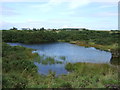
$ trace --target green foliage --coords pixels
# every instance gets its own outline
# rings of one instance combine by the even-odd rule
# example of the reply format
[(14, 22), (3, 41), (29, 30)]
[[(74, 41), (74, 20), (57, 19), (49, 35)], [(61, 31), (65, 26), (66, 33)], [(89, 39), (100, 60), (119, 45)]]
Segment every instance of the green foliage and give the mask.
[(14, 27), (9, 30), (18, 30), (18, 29)]
[[(119, 32), (109, 31), (94, 31), (90, 30), (76, 31), (66, 31), (62, 30), (57, 33), (54, 31), (47, 31), (43, 29), (45, 28), (41, 28), (41, 30), (15, 30), (17, 31), (13, 30), (3, 30), (2, 37), (4, 42), (13, 42), (28, 43), (39, 43), (48, 42), (52, 42), (60, 40), (63, 40), (67, 42), (74, 41), (78, 41), (76, 40), (80, 41), (93, 42), (96, 44), (105, 45), (110, 45), (114, 43), (118, 43), (118, 38)], [(104, 37), (105, 39), (102, 38)]]
[(36, 57), (34, 55), (36, 54), (33, 54), (31, 49), (26, 48), (19, 46), (14, 46), (14, 47), (9, 45), (5, 43), (3, 43), (2, 48), (3, 52), (2, 55), (3, 53), (2, 60), (2, 64), (3, 64), (2, 66), (3, 70), (2, 68), (3, 74), (3, 82), (2, 80), (3, 84), (2, 83), (4, 89), (5, 88), (26, 88), (28, 83), (28, 79), (27, 76), (30, 76), (28, 77), (32, 76), (37, 73), (37, 68), (34, 64), (32, 60), (32, 58)]
[(42, 60), (42, 64), (55, 64), (55, 59), (50, 57), (48, 57), (44, 60)]
[(74, 70), (73, 65), (72, 63), (67, 63), (65, 67), (65, 69), (69, 71), (73, 71)]
[(13, 42), (28, 43), (32, 43), (30, 44), (35, 43), (39, 43), (52, 42), (57, 41), (56, 34), (58, 33), (54, 32), (50, 31), (52, 32), (49, 31), (35, 31), (36, 29), (34, 31), (30, 30), (20, 30), (22, 31), (18, 30), (14, 31), (16, 30), (6, 30), (8, 31), (4, 30), (3, 31), (2, 35), (3, 33), (2, 38), (4, 42)]
[(40, 58), (38, 57), (40, 59), (35, 60), (36, 62), (46, 65), (50, 64), (48, 65), (57, 64), (62, 64), (64, 62), (56, 60), (52, 57), (47, 57), (43, 55), (44, 56), (40, 56)]
[(2, 80), (3, 88), (26, 88), (26, 87), (28, 83), (27, 79), (21, 76), (16, 73), (15, 74), (11, 74), (5, 75), (2, 76), (3, 82)]
[[(107, 64), (102, 64), (82, 63), (77, 63), (71, 64), (73, 63), (67, 63), (65, 67), (70, 73), (66, 75), (63, 75), (55, 77), (55, 73), (50, 71), (49, 75), (45, 76), (39, 75), (37, 72), (37, 67), (32, 63), (36, 60), (40, 60), (40, 63), (46, 64), (50, 64), (61, 63), (63, 62), (54, 60), (54, 58), (50, 58), (48, 57), (44, 61), (42, 57), (38, 57), (38, 54), (34, 53), (32, 53), (32, 49), (25, 48), (20, 46), (11, 46), (5, 43), (3, 43), (2, 48), (2, 59), (3, 83), (3, 88), (105, 88), (107, 84), (119, 85), (118, 76), (118, 69), (117, 67), (113, 67)], [(85, 45), (84, 44), (92, 45), (96, 45), (96, 47), (98, 47), (97, 45), (101, 45), (111, 49), (112, 46), (114, 50), (119, 48), (118, 47), (116, 48), (116, 47), (118, 43), (118, 38), (119, 32), (117, 31), (91, 31), (87, 30), (79, 31), (68, 31), (62, 30), (57, 33), (55, 31), (37, 30), (3, 30), (3, 34), (2, 37), (4, 42), (10, 42), (31, 43), (43, 43), (47, 42), (64, 41), (70, 42), (73, 41), (79, 41), (84, 47)], [(65, 57), (59, 57), (64, 60), (65, 60)], [(118, 57), (114, 60), (114, 61), (118, 61)], [(115, 58), (116, 56), (116, 50), (115, 52)], [(104, 47), (101, 48), (104, 49)], [(105, 39), (102, 38), (104, 37)]]
[(61, 61), (62, 60), (66, 60), (66, 57), (64, 56), (60, 56)]
[(63, 82), (60, 86), (60, 88), (71, 88), (73, 86), (68, 82)]
[[(92, 75), (97, 73), (98, 74), (103, 74), (106, 75), (111, 69), (111, 73), (112, 72), (116, 71), (113, 69), (116, 69), (107, 64), (99, 64), (85, 63), (67, 63), (65, 67), (68, 71), (75, 71), (82, 74), (82, 73), (87, 74), (92, 74)], [(89, 71), (89, 72), (88, 73), (88, 71)]]
[(85, 88), (85, 87), (90, 88), (97, 87), (95, 88), (100, 87), (102, 88), (109, 84), (115, 85), (119, 85), (118, 76), (116, 75), (118, 75), (117, 71), (118, 73), (118, 68), (116, 67), (111, 67), (110, 65), (106, 64), (100, 64), (84, 63), (77, 63), (71, 64), (73, 63), (70, 63), (66, 64), (66, 69), (70, 71), (73, 71), (67, 76), (66, 77), (71, 79), (69, 81), (73, 80), (75, 82), (71, 84), (75, 87), (80, 87)]

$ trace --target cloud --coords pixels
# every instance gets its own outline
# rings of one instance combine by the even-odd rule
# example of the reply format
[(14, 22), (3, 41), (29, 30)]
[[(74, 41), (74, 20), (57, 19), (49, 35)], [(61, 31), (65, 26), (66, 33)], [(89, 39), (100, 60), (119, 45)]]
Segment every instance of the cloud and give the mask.
[(77, 13), (73, 10), (67, 10), (69, 11), (64, 11), (58, 13), (61, 15), (65, 15), (63, 16), (67, 15), (71, 16)]
[(53, 19), (41, 20), (34, 20), (30, 19), (26, 20), (26, 23), (37, 23), (35, 24), (40, 23), (52, 23), (56, 24), (65, 23), (63, 24), (68, 23), (72, 20), (66, 19), (60, 19), (56, 18), (55, 20), (55, 18)]
[[(53, 8), (55, 8), (53, 7), (59, 5), (63, 3), (67, 3), (68, 4), (68, 8), (71, 9), (76, 9), (76, 8), (84, 6), (89, 4), (92, 3), (96, 2), (97, 3), (118, 3), (119, 0), (1, 0), (0, 2), (44, 2), (47, 4), (39, 5), (39, 4), (35, 6), (35, 5), (32, 7), (36, 8), (34, 7), (39, 8), (44, 8), (45, 13), (46, 12), (52, 9)], [(105, 7), (104, 5), (103, 7)]]
[(104, 9), (102, 8), (107, 8), (118, 7), (115, 5), (103, 5), (98, 8)]
[[(105, 12), (104, 8), (108, 8), (110, 10), (109, 8), (112, 7), (113, 7), (114, 10), (113, 2), (114, 4), (116, 6), (119, 0), (1, 0), (1, 1), (9, 4), (9, 7), (4, 7), (2, 7), (2, 10), (0, 10), (4, 16), (13, 16), (17, 15), (22, 15), (22, 13), (21, 12), (25, 11), (24, 10), (22, 11), (16, 10), (18, 9), (17, 7), (13, 9), (14, 8), (8, 8), (12, 6), (10, 6), (9, 2), (39, 2), (37, 3), (26, 3), (28, 4), (24, 7), (29, 7), (24, 9), (27, 11), (28, 8), (33, 12), (32, 10), (34, 10), (41, 13), (34, 16), (25, 16), (25, 17), (30, 18), (32, 18), (25, 22), (24, 23), (24, 16), (22, 16), (18, 19), (15, 18), (19, 18), (18, 17), (12, 18), (16, 20), (13, 20), (14, 21), (20, 22), (20, 21), (18, 21), (21, 19), (21, 22), (22, 23), (9, 23), (4, 24), (4, 26), (3, 28), (7, 26), (14, 26), (14, 25), (18, 27), (37, 27), (35, 28), (43, 27), (54, 28), (64, 26), (75, 27), (80, 26), (87, 27), (87, 25), (92, 24), (89, 19), (93, 18), (92, 19), (92, 21), (96, 20), (100, 18), (102, 20), (104, 16), (105, 18), (110, 16), (110, 18), (115, 16), (116, 18), (117, 14), (118, 13), (112, 12), (113, 10), (109, 12)], [(93, 7), (88, 8), (90, 7), (88, 6), (86, 10), (86, 6), (84, 9), (85, 10), (78, 9), (76, 8), (81, 7), (88, 5), (89, 4), (90, 4), (90, 6), (94, 4), (95, 3), (100, 3), (96, 8), (95, 6), (95, 10), (99, 11), (97, 12), (94, 12)], [(69, 18), (69, 20), (59, 20), (63, 18)], [(92, 8), (93, 12), (91, 13), (88, 12), (89, 9), (89, 12)], [(82, 25), (82, 22), (84, 20), (85, 25)], [(101, 8), (102, 11), (97, 10), (99, 9), (97, 8)], [(38, 21), (34, 21), (34, 19), (38, 19)], [(45, 21), (39, 21), (40, 19)], [(11, 18), (12, 17), (9, 17), (9, 19), (11, 20)], [(7, 19), (3, 18), (6, 19), (3, 21), (7, 21)], [(96, 22), (92, 23), (95, 24), (96, 24)], [(55, 21), (55, 17), (57, 18)], [(91, 28), (94, 28), (94, 24), (93, 27)], [(39, 17), (36, 16), (39, 15)], [(9, 21), (10, 22), (12, 22), (13, 21)], [(43, 3), (38, 3), (41, 2)], [(86, 18), (85, 20), (83, 19)], [(48, 19), (50, 20), (45, 20)], [(88, 24), (85, 23), (87, 22)], [(21, 4), (23, 3), (19, 3)], [(79, 22), (80, 20), (81, 22)], [(62, 9), (63, 8), (65, 9)], [(44, 13), (45, 12), (47, 13)], [(34, 17), (36, 18), (33, 18)], [(77, 23), (78, 22), (80, 23)], [(98, 26), (99, 28), (99, 25)], [(96, 27), (97, 29), (97, 26)]]
[(42, 11), (43, 12), (47, 12), (53, 9), (54, 7), (59, 5), (63, 3), (65, 1), (63, 0), (50, 0), (46, 2), (46, 0), (44, 2), (44, 4), (31, 5), (30, 7), (38, 9)]
[(118, 0), (89, 0), (92, 2), (103, 2), (114, 3), (118, 3), (120, 1)]
[(1, 26), (0, 29), (9, 29), (15, 26), (16, 28), (16, 25), (12, 23), (3, 21), (1, 22), (0, 23)]
[[(1, 0), (1, 2), (55, 2), (55, 3), (60, 3), (60, 2), (73, 2), (73, 1), (76, 1), (76, 0)], [(89, 1), (89, 2), (119, 2), (119, 0), (87, 0), (87, 1)], [(81, 1), (81, 0), (77, 0), (81, 2), (84, 2), (84, 0)], [(85, 0), (86, 1), (86, 0)]]
[(114, 12), (103, 12), (101, 13), (97, 13), (96, 17), (97, 16), (103, 16), (103, 17), (116, 16), (117, 18), (118, 14), (116, 11), (116, 13)]
[(34, 8), (37, 10), (39, 9), (39, 10), (43, 12), (47, 12), (51, 10), (53, 7), (51, 5), (47, 4), (41, 4), (43, 5), (36, 4), (38, 5), (32, 5), (29, 7)]
[(21, 14), (19, 13), (14, 9), (9, 7), (7, 7), (2, 5), (0, 8), (1, 15), (4, 16), (13, 16)]
[[(78, 19), (83, 18), (91, 18), (96, 19), (100, 18), (103, 19), (103, 17), (107, 18), (108, 17), (112, 17), (110, 18), (114, 17), (114, 18), (118, 17), (118, 13), (116, 12), (98, 12), (100, 13), (97, 12), (95, 13), (91, 13), (87, 14), (83, 13), (76, 14), (78, 13), (74, 14), (71, 14), (71, 17), (80, 18)], [(87, 22), (88, 22), (88, 21), (87, 20)]]
[[(91, 3), (108, 3), (115, 4), (116, 2), (116, 4), (120, 1), (118, 0), (69, 0), (68, 3), (69, 1), (69, 5), (70, 9), (75, 9), (75, 8), (87, 5)], [(105, 7), (104, 5), (102, 8)], [(108, 7), (110, 7), (109, 5)]]
[(47, 29), (50, 28), (57, 28), (70, 27), (79, 28), (77, 27), (84, 28), (93, 29), (97, 30), (98, 28), (98, 30), (103, 29), (103, 30), (107, 29), (105, 30), (109, 29), (107, 30), (111, 29), (109, 30), (113, 29), (117, 29), (117, 22), (114, 23), (107, 20), (105, 21), (106, 20), (102, 21), (96, 22), (96, 20), (92, 20), (91, 23), (87, 22), (80, 21), (79, 23), (71, 23), (70, 20), (64, 20), (59, 22), (59, 19), (53, 20), (52, 19), (47, 21), (39, 21), (29, 20), (24, 22), (18, 23), (5, 22), (1, 23), (3, 24), (1, 28), (0, 26), (0, 29), (9, 29), (13, 27), (22, 28), (32, 28), (30, 29), (35, 28), (39, 28), (43, 27)]
[(69, 2), (69, 7), (72, 9), (82, 6), (87, 5), (87, 4), (97, 2), (98, 3), (102, 2), (100, 3), (117, 3), (120, 1), (118, 0), (1, 0), (0, 2), (44, 2), (48, 3), (43, 5), (48, 6), (46, 5), (51, 6), (52, 6), (56, 5), (67, 2), (68, 4)]
[(71, 0), (69, 3), (69, 5), (70, 9), (74, 9), (78, 7), (86, 5), (90, 3), (90, 0), (81, 0), (83, 1), (77, 0)]
[(1, 0), (0, 2), (46, 2), (50, 0), (48, 0)]
[(55, 5), (61, 4), (62, 3), (66, 1), (64, 0), (49, 0), (48, 4)]
[(45, 21), (39, 20), (38, 21), (36, 20), (28, 19), (28, 20), (21, 22), (12, 22), (6, 21), (0, 22), (0, 23), (2, 26), (1, 25), (0, 29), (9, 29), (13, 27), (16, 27), (20, 29), (21, 28), (32, 28), (30, 29), (35, 28), (39, 28), (43, 27), (47, 29), (50, 28), (59, 28), (65, 24), (69, 24), (71, 22), (67, 20), (55, 19), (43, 20)]
[[(66, 6), (65, 5), (66, 8), (64, 9), (69, 9), (70, 10), (75, 9), (82, 6), (86, 5), (90, 3), (89, 0), (82, 0), (84, 1), (76, 0), (48, 0), (50, 1), (46, 2), (43, 4), (32, 5), (31, 7), (33, 8), (37, 8), (35, 9), (39, 8), (41, 11), (46, 12), (50, 11), (50, 10), (54, 9), (59, 6), (60, 8), (61, 6), (59, 5), (65, 4)], [(70, 13), (71, 13), (71, 12), (70, 11)]]
[(13, 10), (9, 10), (11, 9), (7, 10), (9, 9), (5, 10), (2, 10), (1, 14), (4, 16), (13, 16), (20, 15), (20, 14)]

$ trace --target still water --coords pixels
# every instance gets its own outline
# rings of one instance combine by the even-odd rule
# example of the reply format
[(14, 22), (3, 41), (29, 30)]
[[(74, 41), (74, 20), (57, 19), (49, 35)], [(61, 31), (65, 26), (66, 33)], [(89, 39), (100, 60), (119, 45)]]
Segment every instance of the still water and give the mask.
[(103, 51), (96, 49), (93, 47), (91, 47), (87, 48), (82, 46), (78, 46), (76, 45), (63, 42), (54, 42), (56, 43), (52, 43), (36, 44), (30, 44), (14, 43), (7, 43), (11, 45), (11, 46), (15, 46), (18, 45), (34, 49), (35, 49), (37, 50), (33, 51), (33, 53), (35, 52), (39, 54), (40, 56), (44, 56), (43, 61), (46, 57), (50, 57), (53, 58), (57, 61), (61, 61), (62, 63), (49, 64), (45, 65), (41, 63), (37, 62), (34, 62), (34, 63), (38, 68), (38, 72), (41, 74), (47, 75), (48, 74), (50, 70), (56, 72), (56, 75), (58, 75), (70, 73), (64, 68), (66, 63), (70, 62), (71, 63), (82, 62), (99, 63), (109, 63), (111, 58), (111, 53), (109, 52)]

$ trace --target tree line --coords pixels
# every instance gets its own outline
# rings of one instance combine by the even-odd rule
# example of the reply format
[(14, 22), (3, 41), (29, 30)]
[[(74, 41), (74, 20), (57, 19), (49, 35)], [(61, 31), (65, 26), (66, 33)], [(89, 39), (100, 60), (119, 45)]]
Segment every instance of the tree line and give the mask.
[(27, 43), (40, 43), (51, 42), (55, 42), (61, 40), (66, 41), (64, 42), (77, 41), (93, 42), (96, 44), (107, 45), (108, 45), (120, 42), (118, 40), (120, 32), (118, 31), (97, 31), (91, 30), (75, 31), (67, 31), (61, 30), (57, 32), (58, 31), (41, 31), (25, 30), (3, 30), (2, 35), (3, 42), (12, 42)]

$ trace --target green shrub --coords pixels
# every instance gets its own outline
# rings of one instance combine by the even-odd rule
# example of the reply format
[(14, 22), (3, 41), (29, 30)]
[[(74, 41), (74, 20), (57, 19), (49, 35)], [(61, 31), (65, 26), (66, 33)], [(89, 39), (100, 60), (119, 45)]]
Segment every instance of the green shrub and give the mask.
[(72, 85), (68, 82), (63, 82), (60, 86), (60, 88), (72, 88)]
[(73, 71), (74, 69), (73, 64), (72, 63), (68, 63), (65, 65), (65, 69), (69, 71)]
[(3, 77), (2, 80), (3, 78), (2, 82), (3, 88), (26, 88), (28, 83), (27, 79), (15, 73), (16, 74), (3, 75)]

